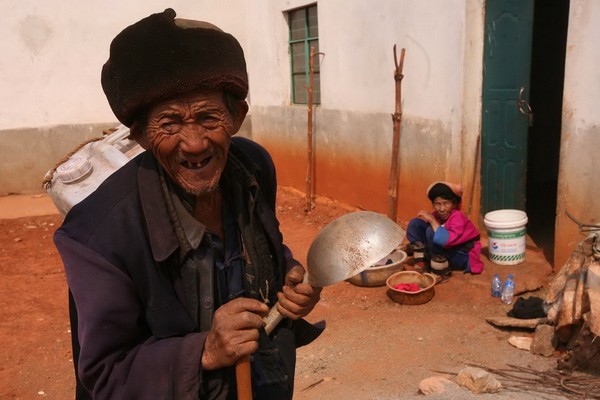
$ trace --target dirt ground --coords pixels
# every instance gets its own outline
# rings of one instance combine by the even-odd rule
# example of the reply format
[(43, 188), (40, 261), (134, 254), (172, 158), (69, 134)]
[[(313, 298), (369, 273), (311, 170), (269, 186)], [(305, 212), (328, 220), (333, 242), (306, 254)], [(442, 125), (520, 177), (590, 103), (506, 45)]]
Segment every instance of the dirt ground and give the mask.
[[(320, 302), (308, 319), (312, 322), (325, 320), (328, 328), (316, 341), (298, 351), (295, 399), (403, 399), (417, 396), (419, 382), (425, 378), (442, 375), (450, 378), (469, 363), (498, 369), (512, 364), (544, 371), (555, 367), (556, 357), (544, 358), (513, 347), (506, 340), (513, 334), (529, 336), (530, 332), (501, 330), (487, 323), (485, 317), (504, 316), (511, 307), (490, 296), (490, 283), (493, 273), (498, 272), (504, 277), (509, 273), (515, 273), (518, 292), (537, 295), (552, 271), (540, 249), (528, 242), (526, 262), (516, 266), (491, 265), (484, 254), (486, 265), (483, 275), (454, 274), (450, 280), (435, 287), (435, 297), (426, 304), (414, 306), (400, 305), (387, 298), (385, 287), (363, 288), (344, 282), (325, 288)], [(0, 399), (73, 399), (74, 388), (65, 278), (61, 262), (52, 242), (52, 234), (62, 221), (58, 214), (0, 219)], [(307, 215), (303, 210), (305, 201), (302, 193), (281, 187), (278, 202), (278, 212), (284, 237), (298, 259), (305, 262), (309, 245), (320, 229), (334, 219), (355, 209), (328, 199), (317, 199), (315, 209)], [(540, 397), (534, 393), (503, 392), (495, 395), (481, 395), (477, 398), (535, 399)], [(452, 397), (448, 394), (441, 398), (469, 399), (472, 394), (463, 390)]]

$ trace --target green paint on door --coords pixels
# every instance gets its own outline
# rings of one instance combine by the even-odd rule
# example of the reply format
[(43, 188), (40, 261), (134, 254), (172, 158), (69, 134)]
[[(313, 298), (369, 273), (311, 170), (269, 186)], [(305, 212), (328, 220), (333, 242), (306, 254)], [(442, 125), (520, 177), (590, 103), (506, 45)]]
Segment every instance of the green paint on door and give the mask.
[(527, 151), (528, 117), (519, 111), (519, 92), (523, 87), (523, 100), (528, 100), (531, 57), (531, 47), (534, 0), (486, 0), (486, 25), (485, 30), (482, 135), (482, 212), (486, 212), (499, 209), (525, 209)]

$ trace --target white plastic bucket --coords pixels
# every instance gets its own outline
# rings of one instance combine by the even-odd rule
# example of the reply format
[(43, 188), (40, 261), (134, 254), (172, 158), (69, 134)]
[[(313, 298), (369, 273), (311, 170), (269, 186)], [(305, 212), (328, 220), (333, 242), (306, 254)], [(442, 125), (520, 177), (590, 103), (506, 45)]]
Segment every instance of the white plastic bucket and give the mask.
[(488, 212), (484, 215), (484, 223), (488, 232), (488, 238), (489, 260), (496, 264), (507, 265), (513, 265), (522, 263), (525, 259), (526, 243), (526, 225), (528, 221), (526, 213), (520, 210), (512, 209), (505, 209)]

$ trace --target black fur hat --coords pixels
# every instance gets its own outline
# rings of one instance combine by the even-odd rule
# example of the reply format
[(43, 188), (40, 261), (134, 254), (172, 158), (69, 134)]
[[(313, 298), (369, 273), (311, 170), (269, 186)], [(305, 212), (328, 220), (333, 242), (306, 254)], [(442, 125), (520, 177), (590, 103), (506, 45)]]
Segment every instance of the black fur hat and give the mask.
[(159, 101), (197, 89), (221, 89), (241, 100), (246, 98), (248, 91), (248, 79), (243, 51), (238, 41), (231, 35), (208, 23), (175, 19), (176, 14), (173, 9), (167, 9), (163, 12), (151, 15), (126, 28), (113, 39), (110, 48), (110, 55), (102, 70), (101, 83), (111, 108), (118, 120), (127, 126), (131, 126), (139, 114)]
[(427, 193), (428, 197), (432, 202), (438, 197), (448, 200), (452, 201), (457, 205), (461, 200), (462, 190), (462, 186), (450, 184), (446, 182), (436, 182), (427, 189)]

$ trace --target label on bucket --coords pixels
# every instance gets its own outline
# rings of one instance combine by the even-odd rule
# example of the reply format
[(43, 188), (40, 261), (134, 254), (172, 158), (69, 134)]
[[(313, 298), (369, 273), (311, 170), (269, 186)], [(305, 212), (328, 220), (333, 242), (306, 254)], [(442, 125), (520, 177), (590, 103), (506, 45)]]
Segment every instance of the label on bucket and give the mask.
[(500, 232), (490, 230), (488, 232), (489, 244), (489, 255), (491, 261), (501, 264), (516, 264), (523, 260), (524, 260), (526, 247), (525, 239), (526, 231), (522, 230), (515, 232)]

